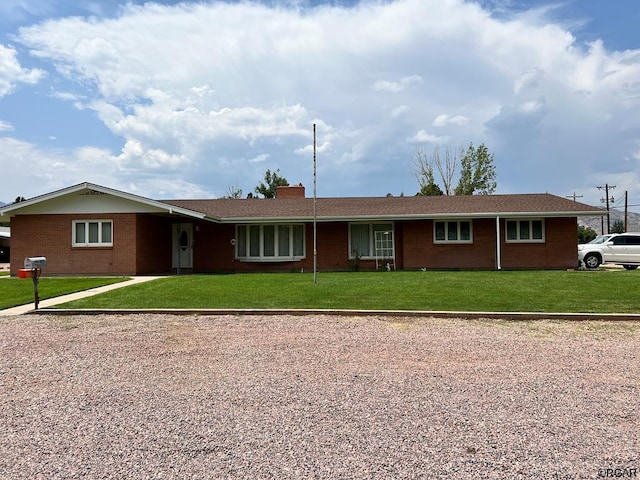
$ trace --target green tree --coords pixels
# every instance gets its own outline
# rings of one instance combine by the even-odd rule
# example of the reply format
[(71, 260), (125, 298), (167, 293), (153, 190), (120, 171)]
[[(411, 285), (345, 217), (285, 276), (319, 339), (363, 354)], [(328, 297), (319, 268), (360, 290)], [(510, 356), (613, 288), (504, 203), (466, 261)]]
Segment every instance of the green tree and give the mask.
[[(496, 171), (494, 163), (494, 155), (488, 151), (487, 147), (483, 144), (475, 148), (471, 142), (468, 148), (455, 151), (450, 148), (446, 148), (442, 155), (438, 147), (434, 148), (433, 152), (429, 155), (422, 151), (416, 153), (413, 172), (417, 179), (421, 189), (416, 195), (458, 195), (491, 194), (495, 192), (497, 185), (495, 180), (496, 176)], [(435, 174), (436, 170), (439, 176), (440, 184), (436, 183)], [(454, 189), (454, 181), (458, 177), (458, 182)]]
[(476, 149), (471, 142), (467, 150), (463, 154), (461, 160), (461, 169), (459, 182), (455, 190), (455, 195), (471, 195), (476, 194), (485, 195), (494, 193), (496, 189), (497, 185), (495, 180), (496, 176), (494, 161), (494, 155), (490, 153), (485, 145), (481, 143)]
[(589, 227), (584, 227), (586, 226), (579, 225), (577, 229), (577, 234), (578, 244), (584, 244), (589, 242), (597, 237), (596, 231)]
[(623, 221), (619, 219), (615, 221), (614, 222), (610, 229), (610, 233), (625, 233), (625, 226)]
[(265, 198), (275, 198), (278, 185), (279, 186), (288, 186), (289, 184), (287, 180), (279, 175), (279, 169), (272, 173), (269, 169), (267, 169), (264, 177), (264, 181), (259, 184), (255, 189), (255, 193), (261, 195)]

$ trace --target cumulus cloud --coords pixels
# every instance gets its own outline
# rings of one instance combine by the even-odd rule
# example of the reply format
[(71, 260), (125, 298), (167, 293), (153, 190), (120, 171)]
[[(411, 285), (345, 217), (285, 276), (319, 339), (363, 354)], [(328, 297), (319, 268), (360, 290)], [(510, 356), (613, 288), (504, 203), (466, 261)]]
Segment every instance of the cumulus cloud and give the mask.
[(448, 141), (447, 137), (443, 137), (427, 133), (425, 130), (420, 130), (413, 136), (406, 139), (407, 142), (412, 144), (431, 143), (436, 144)]
[(418, 75), (411, 75), (413, 76), (404, 77), (397, 81), (380, 80), (376, 81), (372, 87), (376, 91), (386, 92), (393, 93), (398, 93), (403, 91), (413, 85), (420, 85), (423, 83), (423, 79)]
[(252, 163), (261, 163), (266, 161), (271, 155), (267, 153), (263, 153), (249, 160)]
[(468, 124), (470, 120), (466, 117), (461, 115), (450, 116), (446, 114), (441, 114), (436, 117), (433, 122), (433, 125), (441, 127), (441, 126), (454, 125), (463, 126)]
[(10, 93), (18, 83), (34, 84), (41, 80), (45, 75), (44, 71), (37, 69), (27, 69), (22, 67), (18, 61), (16, 49), (10, 46), (5, 46), (0, 44), (0, 98)]

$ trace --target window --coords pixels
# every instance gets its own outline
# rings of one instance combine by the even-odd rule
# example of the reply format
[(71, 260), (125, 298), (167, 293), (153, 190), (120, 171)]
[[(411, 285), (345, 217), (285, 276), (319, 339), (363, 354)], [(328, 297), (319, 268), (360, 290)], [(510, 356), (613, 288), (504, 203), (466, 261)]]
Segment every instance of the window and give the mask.
[(300, 224), (286, 225), (270, 225), (238, 225), (236, 229), (236, 257), (248, 261), (270, 261), (297, 260), (305, 257), (305, 226)]
[(506, 220), (506, 242), (519, 242), (540, 243), (544, 243), (544, 223), (542, 219), (528, 219), (524, 220)]
[[(376, 254), (375, 247), (375, 232), (393, 232), (393, 224), (389, 223), (374, 224), (362, 223), (355, 223), (350, 224), (349, 237), (349, 258), (357, 256), (364, 258), (374, 258)], [(393, 259), (394, 255), (388, 248), (385, 251), (385, 256)]]
[(460, 221), (434, 221), (434, 243), (472, 243), (472, 223), (468, 220), (464, 220)]
[(85, 246), (94, 247), (111, 246), (113, 245), (112, 222), (111, 220), (90, 220), (86, 221), (73, 221), (73, 237), (72, 246)]

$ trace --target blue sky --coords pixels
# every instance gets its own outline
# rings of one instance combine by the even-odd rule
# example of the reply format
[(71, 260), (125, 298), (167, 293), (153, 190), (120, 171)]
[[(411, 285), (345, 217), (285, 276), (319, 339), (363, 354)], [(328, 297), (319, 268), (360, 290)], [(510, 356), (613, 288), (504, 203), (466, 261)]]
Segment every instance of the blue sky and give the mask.
[(528, 0), (392, 0), (220, 2), (155, 2), (2, 0), (0, 14), (0, 201), (10, 202), (18, 196), (28, 197), (88, 181), (158, 199), (221, 197), (233, 186), (248, 194), (260, 182), (266, 169), (277, 170), (292, 183), (304, 183), (310, 195), (313, 186), (312, 125), (317, 124), (318, 196), (357, 196), (412, 195), (420, 188), (414, 174), (416, 152), (457, 151), (471, 143), (484, 143), (495, 156), (499, 194), (547, 192), (562, 196), (578, 194), (584, 202), (599, 206), (602, 194), (597, 185), (614, 185), (614, 205), (621, 205), (626, 190), (632, 205), (640, 204), (640, 40), (640, 4), (635, 0), (569, 0), (552, 2)]

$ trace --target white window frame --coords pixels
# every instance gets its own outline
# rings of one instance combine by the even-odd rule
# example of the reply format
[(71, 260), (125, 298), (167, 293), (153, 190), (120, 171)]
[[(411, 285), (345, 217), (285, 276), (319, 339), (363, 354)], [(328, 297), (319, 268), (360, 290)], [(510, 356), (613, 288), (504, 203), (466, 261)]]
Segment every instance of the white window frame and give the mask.
[[(433, 244), (473, 244), (473, 219), (457, 219), (455, 220), (433, 220)], [(436, 227), (437, 223), (445, 223), (445, 239), (437, 239), (437, 231)], [(461, 223), (469, 223), (469, 239), (460, 239), (461, 235)], [(457, 239), (449, 239), (449, 224), (456, 224)]]
[[(306, 258), (306, 224), (297, 223), (295, 224), (246, 224), (236, 225), (235, 259), (245, 262), (271, 262), (298, 261)], [(273, 241), (274, 255), (268, 256), (264, 254), (264, 227), (274, 227), (274, 237)], [(284, 255), (279, 250), (280, 246), (279, 237), (279, 227), (289, 227), (288, 251)], [(251, 255), (251, 240), (250, 227), (259, 227), (259, 255)], [(294, 227), (302, 227), (302, 255), (294, 255)], [(245, 229), (245, 251), (240, 253), (241, 243), (239, 240), (238, 242), (240, 229)]]
[[(72, 221), (72, 247), (113, 247), (113, 238), (114, 232), (112, 220), (98, 219), (91, 220), (76, 220)], [(98, 224), (98, 242), (90, 242), (89, 227), (92, 224)], [(84, 224), (84, 241), (77, 241), (77, 225)], [(104, 241), (104, 225), (108, 224), (110, 227), (110, 241)]]
[[(379, 222), (353, 222), (349, 223), (348, 238), (348, 243), (349, 249), (348, 258), (352, 260), (355, 256), (353, 247), (352, 249), (352, 225), (367, 225), (368, 229), (369, 255), (360, 255), (359, 258), (366, 259), (376, 259), (375, 234), (374, 225), (389, 225), (391, 229), (381, 230), (377, 231), (389, 231), (393, 232), (393, 237), (395, 240), (395, 224), (392, 222), (386, 222), (383, 221)], [(391, 258), (395, 258), (395, 241), (394, 239), (393, 252)]]
[[(504, 227), (505, 233), (505, 239), (506, 243), (546, 243), (546, 231), (544, 218), (514, 218), (512, 219), (506, 219)], [(541, 230), (542, 238), (539, 239), (533, 238), (533, 222), (541, 222)], [(508, 238), (509, 232), (508, 226), (510, 222), (516, 222), (516, 238), (512, 239)], [(527, 238), (521, 238), (522, 226), (526, 222), (529, 234)]]

